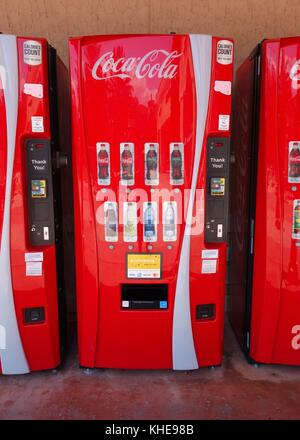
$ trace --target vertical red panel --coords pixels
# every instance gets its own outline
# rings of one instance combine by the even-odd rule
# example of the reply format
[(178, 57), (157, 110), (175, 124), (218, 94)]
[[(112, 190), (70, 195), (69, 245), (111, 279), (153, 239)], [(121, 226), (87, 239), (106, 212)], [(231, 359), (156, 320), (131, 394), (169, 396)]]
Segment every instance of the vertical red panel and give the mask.
[[(25, 142), (29, 139), (51, 139), (48, 85), (48, 46), (46, 40), (36, 40), (42, 46), (42, 62), (35, 65), (29, 65), (24, 62), (24, 52), (23, 45), (28, 39), (18, 37), (19, 81), (19, 105), (13, 180), (11, 206), (11, 254), (12, 276), (15, 305), (20, 334), (30, 370), (39, 370), (55, 368), (60, 364), (58, 313), (56, 267), (56, 254), (55, 245), (37, 247), (30, 245), (29, 239), (28, 222), (27, 188)], [(43, 275), (38, 277), (26, 276), (25, 253), (43, 252)], [(44, 306), (45, 310), (45, 323), (30, 325), (24, 323), (24, 309)], [(43, 117), (44, 130), (39, 133), (32, 131), (32, 118), (36, 116)], [(25, 84), (42, 86), (42, 96), (25, 92)]]
[(256, 224), (255, 233), (255, 246), (251, 332), (251, 355), (256, 361), (270, 363), (300, 364), (300, 346), (296, 341), (298, 328), (300, 324), (298, 311), (300, 306), (299, 289), (299, 252), (298, 241), (292, 237), (293, 231), (293, 202), (300, 197), (299, 183), (288, 182), (289, 143), (300, 139), (299, 123), (297, 113), (300, 103), (296, 70), (293, 77), (293, 69), (300, 56), (299, 38), (290, 38), (263, 43), (260, 128), (258, 167)]

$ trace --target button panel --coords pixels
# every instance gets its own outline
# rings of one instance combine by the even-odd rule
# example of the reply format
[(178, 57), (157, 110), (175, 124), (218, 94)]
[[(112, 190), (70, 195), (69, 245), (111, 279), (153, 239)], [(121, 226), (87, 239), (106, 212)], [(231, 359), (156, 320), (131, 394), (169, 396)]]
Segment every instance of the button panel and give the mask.
[(54, 225), (53, 191), (52, 182), (52, 167), (51, 158), (50, 141), (46, 139), (33, 139), (26, 141), (27, 177), (28, 199), (29, 235), (31, 245), (36, 246), (53, 244), (55, 242)]
[(206, 178), (206, 204), (205, 227), (205, 240), (207, 243), (220, 242), (225, 242), (227, 238), (228, 208), (229, 174), (230, 138), (209, 138), (207, 142), (207, 155)]

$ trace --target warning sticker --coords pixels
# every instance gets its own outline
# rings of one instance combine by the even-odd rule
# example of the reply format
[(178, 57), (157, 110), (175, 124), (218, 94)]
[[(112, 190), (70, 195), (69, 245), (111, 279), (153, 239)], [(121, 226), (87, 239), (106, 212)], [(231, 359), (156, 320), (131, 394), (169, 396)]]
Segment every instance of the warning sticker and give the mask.
[(233, 44), (231, 41), (225, 40), (220, 40), (217, 44), (217, 61), (219, 64), (226, 65), (231, 64), (233, 61)]
[(219, 131), (228, 131), (229, 129), (230, 119), (230, 115), (219, 115), (218, 128)]
[(219, 255), (219, 253), (218, 249), (205, 249), (207, 250), (202, 250), (202, 258), (205, 259), (218, 259)]
[(25, 253), (25, 262), (39, 262), (43, 261), (43, 252), (36, 252), (32, 253)]
[(35, 66), (40, 65), (42, 62), (42, 46), (39, 42), (31, 40), (28, 40), (24, 42), (23, 47), (23, 53), (24, 63), (28, 65)]
[(202, 260), (202, 269), (201, 273), (204, 274), (209, 274), (216, 273), (217, 271), (217, 260), (211, 259), (209, 260)]
[(42, 276), (42, 267), (43, 263), (41, 262), (26, 262), (26, 276)]
[(161, 279), (161, 273), (162, 261), (161, 254), (127, 254), (127, 278), (144, 279)]
[(31, 118), (32, 128), (32, 132), (44, 132), (44, 118), (41, 116), (36, 116)]

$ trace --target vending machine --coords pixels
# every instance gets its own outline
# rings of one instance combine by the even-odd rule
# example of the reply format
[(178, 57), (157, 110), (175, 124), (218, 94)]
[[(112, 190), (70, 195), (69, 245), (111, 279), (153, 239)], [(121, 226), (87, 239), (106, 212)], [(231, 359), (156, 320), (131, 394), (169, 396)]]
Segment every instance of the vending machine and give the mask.
[(263, 41), (251, 54), (237, 71), (234, 110), (235, 120), (233, 139), (234, 164), (232, 170), (231, 214), (232, 218), (232, 251), (230, 284), (231, 288), (230, 320), (249, 361), (260, 363), (300, 365), (300, 161), (300, 127), (299, 122), (300, 100), (300, 38), (284, 38)]
[(69, 45), (71, 78), (75, 231), (79, 356), (80, 366), (89, 368), (164, 369), (189, 370), (205, 366), (220, 365), (222, 360), (224, 312), (230, 127), (233, 51), (233, 40), (202, 35), (115, 35), (72, 38)]
[[(21, 38), (9, 35), (0, 35), (0, 243), (0, 374), (22, 374), (37, 370), (54, 369), (60, 364), (63, 339), (61, 331), (65, 320), (64, 316), (66, 279), (63, 270), (64, 255), (62, 247), (65, 236), (66, 256), (70, 252), (72, 225), (62, 229), (63, 217), (70, 218), (70, 202), (65, 198), (71, 194), (70, 170), (60, 168), (65, 164), (68, 147), (70, 143), (68, 116), (69, 98), (67, 70), (47, 41), (39, 38)], [(68, 208), (62, 214), (62, 206)]]

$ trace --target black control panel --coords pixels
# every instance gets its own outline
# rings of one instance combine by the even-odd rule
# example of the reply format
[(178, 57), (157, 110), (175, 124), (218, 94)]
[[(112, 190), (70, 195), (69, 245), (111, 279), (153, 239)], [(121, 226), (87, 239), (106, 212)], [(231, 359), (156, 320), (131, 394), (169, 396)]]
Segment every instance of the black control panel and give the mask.
[(230, 138), (219, 138), (209, 138), (207, 142), (207, 155), (206, 178), (206, 198), (205, 231), (205, 240), (207, 243), (220, 242), (226, 241), (227, 237), (228, 209), (229, 178), (230, 142)]
[(25, 145), (26, 153), (28, 192), (29, 233), (30, 242), (32, 246), (49, 245), (55, 242), (54, 214), (53, 197), (52, 172), (51, 149), (50, 141), (46, 139), (34, 139), (27, 140)]

